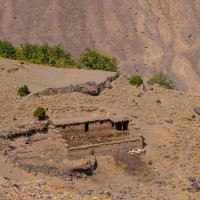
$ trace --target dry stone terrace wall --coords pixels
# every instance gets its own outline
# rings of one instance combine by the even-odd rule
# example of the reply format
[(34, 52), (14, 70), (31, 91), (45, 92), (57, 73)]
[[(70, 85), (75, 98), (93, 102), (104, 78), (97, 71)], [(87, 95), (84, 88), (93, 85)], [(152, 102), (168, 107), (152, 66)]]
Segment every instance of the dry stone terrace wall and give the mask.
[(3, 132), (0, 136), (0, 138), (5, 139), (12, 139), (24, 136), (30, 136), (39, 132), (46, 132), (48, 131), (48, 127), (50, 123), (49, 121), (38, 121), (31, 124), (26, 124), (18, 126), (13, 129), (9, 130), (11, 131)]
[(143, 148), (142, 145), (141, 140), (138, 138), (134, 139), (130, 139), (116, 142), (103, 143), (90, 145), (87, 145), (79, 147), (74, 147), (68, 148), (68, 153), (67, 151), (68, 159), (74, 160), (89, 156), (99, 156), (114, 155), (120, 152), (127, 152), (132, 149), (134, 148), (139, 149), (137, 148), (141, 149)]

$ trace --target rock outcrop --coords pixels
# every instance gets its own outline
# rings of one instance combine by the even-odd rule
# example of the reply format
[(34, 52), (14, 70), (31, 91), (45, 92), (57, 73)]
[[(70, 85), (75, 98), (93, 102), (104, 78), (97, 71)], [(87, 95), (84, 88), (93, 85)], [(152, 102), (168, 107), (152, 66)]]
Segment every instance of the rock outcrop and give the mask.
[(194, 107), (194, 111), (199, 115), (200, 115), (200, 107)]
[(95, 95), (99, 95), (101, 92), (107, 88), (112, 88), (111, 83), (119, 77), (119, 74), (117, 73), (115, 73), (115, 75), (107, 77), (106, 80), (98, 84), (96, 82), (92, 81), (87, 82), (82, 84), (79, 84), (74, 86), (72, 85), (60, 88), (48, 88), (44, 90), (33, 94), (33, 96), (51, 95), (54, 94), (62, 94), (67, 93), (78, 92), (87, 94), (95, 96)]

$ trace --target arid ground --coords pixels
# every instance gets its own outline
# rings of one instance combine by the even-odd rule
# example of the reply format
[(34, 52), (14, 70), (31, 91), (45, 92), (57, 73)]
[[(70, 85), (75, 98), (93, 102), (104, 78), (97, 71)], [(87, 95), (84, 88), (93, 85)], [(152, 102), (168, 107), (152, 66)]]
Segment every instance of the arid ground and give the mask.
[[(99, 96), (93, 96), (76, 92), (63, 94), (55, 94), (37, 97), (32, 94), (47, 87), (62, 87), (68, 84), (81, 83), (87, 81), (101, 82), (112, 73), (94, 71), (68, 70), (51, 68), (13, 61), (0, 59), (0, 137), (1, 148), (0, 163), (0, 199), (12, 200), (31, 199), (106, 199), (139, 199), (163, 199), (168, 200), (173, 199), (177, 200), (200, 199), (199, 188), (200, 175), (199, 166), (200, 159), (199, 154), (200, 134), (199, 130), (200, 116), (192, 109), (200, 104), (199, 96), (175, 90), (168, 90), (156, 85), (150, 85), (145, 82), (145, 87), (136, 87), (129, 84), (127, 79), (120, 77), (112, 83), (112, 88), (103, 90)], [(3, 137), (11, 131), (14, 132), (24, 125), (37, 121), (33, 116), (33, 112), (39, 105), (46, 109), (49, 119), (69, 119), (73, 117), (102, 115), (121, 114), (128, 116), (130, 120), (129, 128), (132, 133), (144, 135), (146, 145), (145, 149), (147, 153), (131, 155), (127, 153), (97, 157), (98, 166), (93, 175), (82, 179), (76, 179), (70, 180), (48, 175), (41, 172), (30, 172), (23, 169), (9, 157), (9, 152), (17, 156), (24, 156), (38, 152), (38, 156), (42, 157), (48, 148), (55, 154), (58, 146), (56, 134), (50, 133), (35, 135), (30, 138), (34, 141), (32, 145), (33, 149), (26, 143), (27, 136), (11, 140)], [(18, 97), (17, 89), (26, 83), (31, 92), (27, 97)], [(155, 103), (158, 99), (162, 103)], [(21, 150), (17, 151), (19, 146)]]

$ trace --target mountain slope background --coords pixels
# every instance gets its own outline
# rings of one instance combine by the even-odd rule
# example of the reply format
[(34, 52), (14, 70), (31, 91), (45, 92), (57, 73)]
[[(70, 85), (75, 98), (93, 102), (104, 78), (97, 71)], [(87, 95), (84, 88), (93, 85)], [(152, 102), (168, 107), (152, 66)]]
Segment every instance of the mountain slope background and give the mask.
[(49, 1), (33, 0), (26, 1), (24, 0), (0, 0), (0, 39), (6, 39), (17, 45), (27, 42), (41, 44), (45, 43), (54, 44), (59, 44), (66, 50), (71, 53), (74, 58), (78, 59), (80, 54), (86, 47), (95, 48), (104, 54), (115, 56), (119, 62), (119, 67), (122, 73), (128, 76), (135, 73), (140, 73), (144, 78), (149, 78), (154, 71), (161, 70), (169, 75), (174, 81), (178, 88), (182, 90), (199, 94), (200, 90), (198, 86), (200, 79), (200, 28), (199, 24), (200, 18), (200, 0), (104, 0), (47, 0)]

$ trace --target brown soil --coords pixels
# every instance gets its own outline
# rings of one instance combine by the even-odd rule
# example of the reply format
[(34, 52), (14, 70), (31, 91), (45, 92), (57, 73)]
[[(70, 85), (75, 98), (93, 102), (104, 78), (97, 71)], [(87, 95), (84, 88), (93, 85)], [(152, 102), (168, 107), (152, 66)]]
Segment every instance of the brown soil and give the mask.
[[(173, 90), (168, 90), (155, 85), (149, 85), (145, 82), (146, 90), (141, 87), (137, 88), (129, 84), (127, 80), (121, 77), (112, 83), (113, 88), (104, 90), (99, 96), (94, 96), (78, 93), (73, 93), (54, 95), (35, 97), (31, 95), (20, 99), (17, 95), (17, 86), (25, 84), (28, 79), (29, 75), (20, 70), (12, 73), (7, 73), (8, 69), (21, 66), (18, 62), (3, 60), (0, 67), (5, 69), (0, 74), (0, 100), (1, 104), (0, 113), (0, 134), (7, 134), (12, 128), (12, 131), (26, 124), (32, 124), (35, 120), (32, 115), (35, 108), (41, 106), (45, 108), (50, 119), (68, 119), (83, 116), (90, 116), (122, 114), (126, 116), (130, 119), (130, 124), (129, 128), (131, 134), (142, 134), (147, 144), (145, 148), (146, 152), (138, 157), (126, 153), (113, 156), (97, 156), (98, 165), (93, 175), (84, 179), (65, 180), (53, 175), (47, 175), (41, 172), (37, 173), (31, 172), (29, 173), (11, 160), (14, 156), (19, 159), (19, 164), (23, 159), (23, 155), (30, 162), (40, 164), (39, 160), (45, 157), (49, 159), (54, 158), (58, 163), (65, 158), (65, 147), (64, 139), (56, 134), (36, 134), (31, 136), (34, 141), (31, 146), (25, 144), (26, 138), (21, 137), (12, 141), (8, 140), (0, 139), (0, 146), (1, 150), (0, 161), (0, 176), (9, 178), (10, 180), (1, 179), (0, 184), (0, 193), (3, 199), (46, 199), (50, 198), (61, 199), (70, 199), (70, 195), (77, 199), (95, 199), (94, 197), (101, 199), (138, 199), (199, 199), (199, 192), (187, 189), (192, 187), (188, 177), (193, 177), (200, 181), (199, 166), (199, 150), (200, 138), (199, 129), (200, 117), (194, 112), (193, 107), (199, 105), (199, 97), (191, 94)], [(30, 88), (38, 88), (33, 76), (33, 82), (29, 81)], [(47, 184), (39, 187), (36, 182), (43, 179)], [(6, 155), (5, 150), (9, 150), (13, 156)], [(174, 123), (167, 123), (165, 119), (172, 119)], [(29, 65), (28, 70), (34, 71), (33, 65)], [(58, 146), (58, 139), (63, 145)], [(96, 76), (99, 72), (91, 72)], [(17, 183), (20, 187), (12, 187)], [(155, 103), (159, 99), (161, 104)], [(20, 197), (20, 195), (26, 195), (26, 197)], [(45, 68), (47, 73), (49, 68)], [(86, 79), (90, 80), (91, 76)], [(16, 152), (20, 149), (20, 153)], [(49, 195), (53, 197), (47, 197)]]

